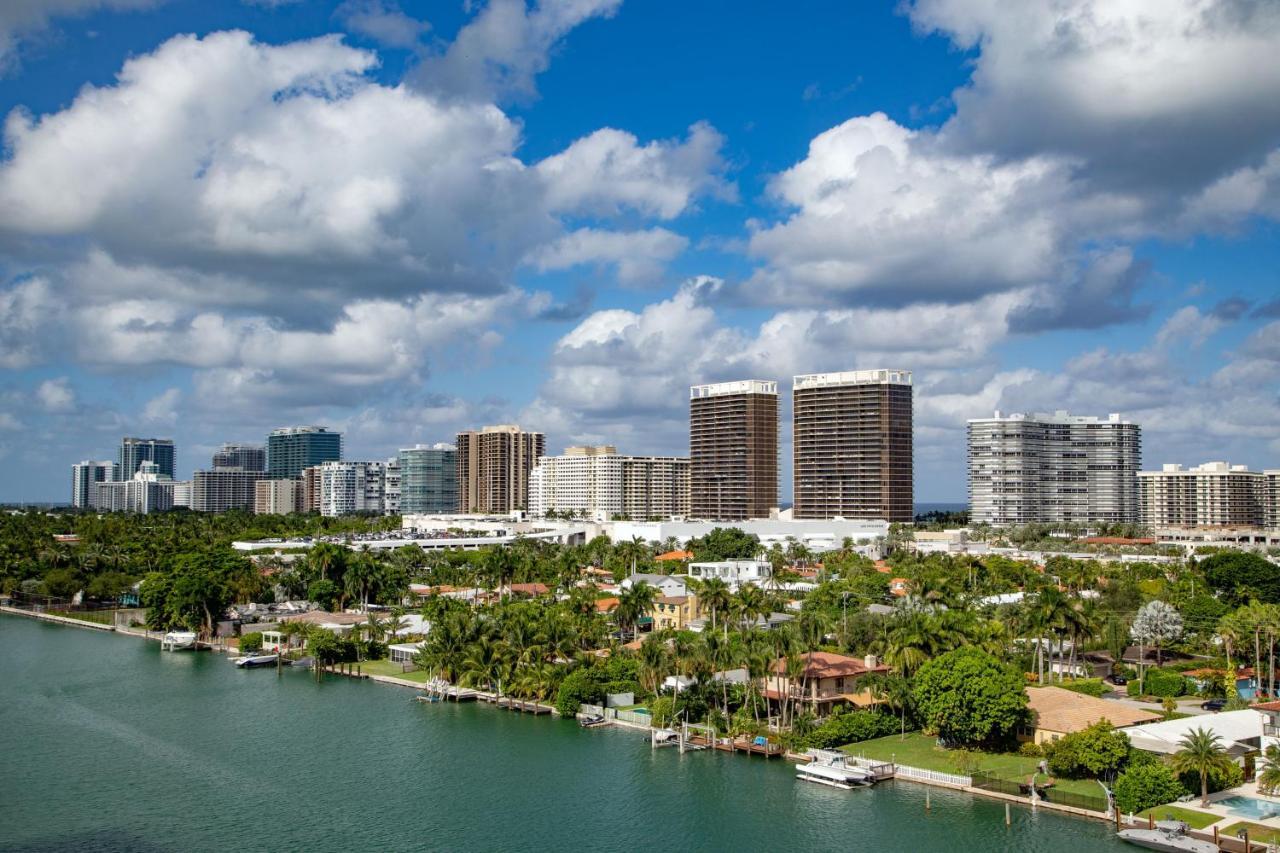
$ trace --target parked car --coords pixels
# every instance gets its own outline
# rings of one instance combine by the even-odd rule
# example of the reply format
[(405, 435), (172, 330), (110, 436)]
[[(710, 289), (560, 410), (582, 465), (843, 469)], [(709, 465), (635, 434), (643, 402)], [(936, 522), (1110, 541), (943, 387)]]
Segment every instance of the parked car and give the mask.
[(1218, 712), (1223, 710), (1227, 704), (1227, 699), (1223, 698), (1213, 698), (1201, 703), (1201, 708), (1207, 711)]
[(1115, 674), (1110, 677), (1111, 682), (1117, 686), (1126, 686), (1129, 680), (1123, 675)]

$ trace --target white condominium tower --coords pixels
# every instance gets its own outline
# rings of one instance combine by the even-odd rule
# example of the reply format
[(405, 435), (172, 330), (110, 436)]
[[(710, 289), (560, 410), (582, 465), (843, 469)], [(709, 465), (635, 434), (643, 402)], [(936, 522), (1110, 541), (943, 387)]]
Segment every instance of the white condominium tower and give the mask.
[(1064, 411), (1047, 414), (1003, 414), (997, 411), (992, 418), (971, 419), (968, 423), (969, 495), (971, 522), (1003, 525), (1039, 522), (1136, 522), (1140, 519), (1137, 475), (1141, 462), (1141, 427), (1115, 413), (1103, 418), (1071, 415)]
[(1189, 526), (1276, 526), (1277, 500), (1275, 489), (1278, 471), (1252, 472), (1247, 467), (1218, 461), (1187, 468), (1177, 464), (1164, 464), (1161, 471), (1143, 471), (1138, 474), (1142, 498), (1142, 522), (1150, 527)]
[(72, 466), (72, 506), (79, 508), (94, 508), (99, 507), (98, 484), (105, 482), (114, 482), (117, 478), (117, 463), (113, 461), (104, 461), (84, 460)]
[(612, 445), (568, 447), (561, 456), (541, 456), (529, 477), (529, 510), (533, 516), (544, 516), (549, 512), (570, 512), (586, 517), (602, 517), (607, 520), (619, 515), (634, 520), (662, 519), (687, 515), (689, 510), (689, 459), (680, 457), (620, 456)]

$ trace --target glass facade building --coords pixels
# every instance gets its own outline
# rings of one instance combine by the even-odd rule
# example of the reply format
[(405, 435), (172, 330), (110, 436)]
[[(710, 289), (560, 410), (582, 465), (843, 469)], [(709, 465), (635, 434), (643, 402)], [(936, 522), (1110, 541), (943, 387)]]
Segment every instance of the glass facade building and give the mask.
[(342, 435), (318, 426), (300, 426), (274, 429), (267, 438), (267, 472), (269, 479), (298, 478), (305, 469), (328, 462), (342, 460)]
[(174, 442), (170, 439), (123, 437), (119, 452), (119, 463), (115, 474), (119, 480), (130, 480), (144, 462), (155, 462), (159, 474), (172, 479), (175, 475), (176, 451)]
[(457, 449), (450, 445), (438, 444), (430, 447), (421, 445), (399, 450), (399, 468), (400, 486), (399, 509), (400, 513), (452, 513), (458, 511), (459, 503), (457, 460)]

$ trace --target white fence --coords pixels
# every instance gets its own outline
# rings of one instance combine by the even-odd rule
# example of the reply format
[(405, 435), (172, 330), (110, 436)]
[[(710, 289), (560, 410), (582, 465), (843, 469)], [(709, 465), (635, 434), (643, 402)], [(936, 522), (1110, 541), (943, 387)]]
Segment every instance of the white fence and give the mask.
[(933, 782), (972, 788), (972, 777), (952, 774), (897, 764), (895, 768), (895, 777), (925, 782)]
[(606, 718), (648, 727), (652, 726), (652, 717), (647, 713), (639, 713), (634, 711), (603, 707), (584, 703), (580, 707), (580, 713), (588, 715), (598, 715)]

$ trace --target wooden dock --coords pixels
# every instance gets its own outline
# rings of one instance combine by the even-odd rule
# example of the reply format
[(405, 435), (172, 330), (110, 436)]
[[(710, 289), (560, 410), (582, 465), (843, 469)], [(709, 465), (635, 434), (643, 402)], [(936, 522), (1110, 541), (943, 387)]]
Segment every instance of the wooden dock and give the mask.
[(534, 702), (517, 699), (510, 697), (493, 697), (485, 699), (501, 708), (535, 715), (544, 715), (551, 714), (553, 709), (549, 706), (539, 704)]
[(733, 752), (744, 752), (750, 755), (761, 755), (767, 758), (784, 757), (786, 750), (781, 744), (767, 741), (762, 745), (751, 740), (741, 739), (735, 739), (727, 744), (723, 741), (717, 744), (717, 748)]

